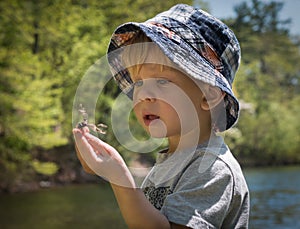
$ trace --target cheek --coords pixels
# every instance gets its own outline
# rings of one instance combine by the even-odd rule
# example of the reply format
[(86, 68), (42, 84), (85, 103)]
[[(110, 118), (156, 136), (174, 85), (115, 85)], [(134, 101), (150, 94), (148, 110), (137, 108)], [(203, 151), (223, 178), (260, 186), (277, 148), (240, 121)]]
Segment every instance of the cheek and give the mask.
[(200, 105), (197, 105), (198, 101), (193, 101), (187, 96), (183, 96), (179, 97), (177, 96), (173, 96), (173, 98), (169, 101), (168, 102), (168, 110), (167, 108), (166, 113), (168, 112), (170, 118), (170, 122), (175, 122), (175, 121), (181, 125), (183, 132), (185, 132), (191, 129), (195, 128), (199, 128), (199, 121), (200, 113), (199, 109)]
[(178, 114), (176, 115), (183, 118), (187, 118), (192, 116), (190, 115), (197, 113), (199, 106), (196, 101), (192, 101), (189, 97), (185, 95), (183, 96), (179, 96), (175, 94), (174, 95), (169, 97), (168, 100), (165, 101), (168, 105), (170, 112), (172, 111)]
[(133, 111), (138, 121), (141, 123), (142, 117), (140, 106), (137, 104), (135, 106), (134, 104)]
[(162, 101), (161, 111), (161, 115), (162, 119), (166, 122), (174, 123), (179, 121), (179, 118), (178, 111), (174, 105), (170, 104), (165, 101), (163, 103)]

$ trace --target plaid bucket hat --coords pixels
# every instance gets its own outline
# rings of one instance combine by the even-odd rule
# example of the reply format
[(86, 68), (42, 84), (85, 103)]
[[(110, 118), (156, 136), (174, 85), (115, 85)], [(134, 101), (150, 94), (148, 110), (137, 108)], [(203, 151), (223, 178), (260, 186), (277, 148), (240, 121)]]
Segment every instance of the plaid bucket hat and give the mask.
[(240, 45), (234, 33), (222, 22), (218, 19), (204, 11), (185, 4), (178, 4), (166, 11), (159, 14), (143, 23), (129, 22), (119, 26), (112, 35), (108, 49), (108, 60), (115, 80), (122, 91), (132, 99), (133, 89), (133, 83), (126, 67), (122, 66), (121, 56), (123, 48), (140, 30), (157, 45), (170, 60), (191, 77), (219, 88), (226, 93), (225, 99), (226, 119), (226, 125), (221, 131), (228, 129), (234, 125), (238, 118), (239, 112), (239, 104), (232, 90), (232, 85), (235, 75), (240, 63)]

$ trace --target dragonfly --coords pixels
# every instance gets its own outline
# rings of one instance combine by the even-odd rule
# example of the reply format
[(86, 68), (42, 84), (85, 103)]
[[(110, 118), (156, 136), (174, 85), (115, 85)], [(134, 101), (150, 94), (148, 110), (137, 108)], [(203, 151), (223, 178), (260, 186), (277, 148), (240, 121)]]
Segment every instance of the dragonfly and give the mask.
[(87, 127), (95, 132), (102, 134), (106, 134), (108, 126), (105, 124), (101, 123), (96, 125), (94, 124), (88, 123), (88, 115), (83, 105), (81, 103), (78, 110), (81, 115), (83, 120), (77, 124), (77, 128), (81, 129), (85, 127)]

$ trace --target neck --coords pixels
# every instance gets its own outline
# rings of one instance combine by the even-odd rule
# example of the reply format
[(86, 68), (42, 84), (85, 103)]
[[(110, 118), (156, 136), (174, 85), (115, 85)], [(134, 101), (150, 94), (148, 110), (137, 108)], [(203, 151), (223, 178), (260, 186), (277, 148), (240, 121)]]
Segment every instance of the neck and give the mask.
[(196, 147), (196, 146), (205, 142), (209, 140), (209, 139), (213, 133), (209, 131), (208, 131), (205, 133), (195, 134), (195, 131), (191, 131), (183, 135), (169, 137), (168, 139), (169, 143), (169, 148), (168, 153), (172, 153), (177, 151), (182, 150), (189, 148)]

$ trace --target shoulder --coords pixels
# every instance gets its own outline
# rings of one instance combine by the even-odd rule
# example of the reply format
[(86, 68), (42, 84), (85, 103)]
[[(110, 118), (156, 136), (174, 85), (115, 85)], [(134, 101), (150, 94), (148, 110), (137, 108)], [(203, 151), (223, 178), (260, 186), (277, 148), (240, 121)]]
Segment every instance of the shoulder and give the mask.
[[(221, 144), (211, 144), (210, 146), (201, 148), (195, 153), (192, 159), (183, 170), (179, 179), (176, 185), (176, 190), (192, 189), (196, 190), (198, 189), (203, 191), (203, 186), (211, 193), (215, 195), (223, 195), (226, 193), (228, 200), (233, 200), (237, 198), (240, 202), (243, 199), (248, 197), (249, 193), (248, 187), (241, 168), (239, 164), (232, 154), (230, 150), (220, 138)], [(221, 193), (216, 193), (218, 189)]]
[(195, 155), (195, 163), (199, 165), (198, 172), (203, 172), (207, 171), (213, 173), (213, 175), (220, 172), (225, 175), (231, 176), (234, 180), (237, 179), (245, 179), (240, 165), (236, 159), (231, 152), (231, 151), (224, 141), (222, 137), (213, 137), (206, 146), (200, 148), (199, 150)]
[(196, 153), (194, 157), (187, 166), (183, 170), (177, 184), (177, 188), (189, 188), (205, 187), (209, 184), (210, 187), (215, 188), (221, 190), (227, 189), (232, 190), (234, 185), (235, 175), (230, 165), (218, 156), (210, 152), (205, 152), (201, 151)]
[[(226, 157), (225, 160), (211, 152), (207, 152), (199, 151), (182, 172), (177, 182), (175, 182), (171, 193), (166, 197), (162, 211), (171, 221), (180, 224), (189, 226), (193, 228), (205, 227), (218, 228), (222, 228), (223, 218), (230, 224), (232, 225), (239, 214), (239, 210), (243, 204), (244, 197), (240, 195), (240, 197), (236, 196), (241, 192), (236, 190), (236, 175), (231, 164), (226, 162)], [(233, 217), (228, 218), (229, 215)]]

